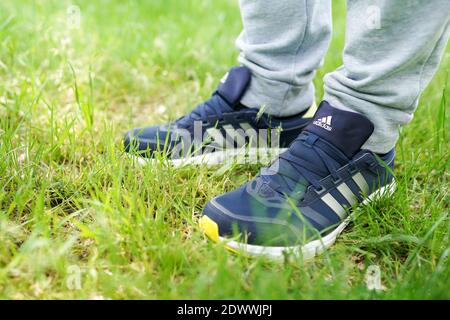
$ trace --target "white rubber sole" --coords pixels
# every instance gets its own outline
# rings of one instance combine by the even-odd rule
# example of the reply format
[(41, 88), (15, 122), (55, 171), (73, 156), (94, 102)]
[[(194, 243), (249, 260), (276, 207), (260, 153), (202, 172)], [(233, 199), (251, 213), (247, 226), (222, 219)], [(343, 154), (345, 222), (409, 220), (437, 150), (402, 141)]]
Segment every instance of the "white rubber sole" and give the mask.
[[(235, 149), (211, 152), (196, 156), (178, 159), (168, 159), (167, 162), (174, 167), (180, 167), (190, 165), (204, 165), (209, 166), (218, 165), (230, 162), (235, 162), (245, 164), (255, 163), (262, 164), (269, 163), (278, 156), (278, 155), (287, 150), (287, 148), (250, 148), (248, 149)], [(153, 158), (145, 158), (129, 154), (132, 159), (138, 163), (144, 165), (150, 164), (161, 160)]]
[[(339, 235), (345, 228), (351, 220), (353, 213), (352, 213), (334, 230), (325, 236), (301, 246), (281, 247), (273, 247), (253, 245), (233, 241), (219, 236), (219, 242), (223, 243), (232, 251), (242, 252), (243, 253), (250, 256), (264, 256), (272, 260), (284, 260), (286, 256), (292, 255), (301, 256), (305, 260), (311, 259), (333, 245)], [(365, 205), (378, 198), (392, 195), (396, 188), (396, 184), (394, 180), (388, 185), (384, 186), (373, 193), (360, 204)]]

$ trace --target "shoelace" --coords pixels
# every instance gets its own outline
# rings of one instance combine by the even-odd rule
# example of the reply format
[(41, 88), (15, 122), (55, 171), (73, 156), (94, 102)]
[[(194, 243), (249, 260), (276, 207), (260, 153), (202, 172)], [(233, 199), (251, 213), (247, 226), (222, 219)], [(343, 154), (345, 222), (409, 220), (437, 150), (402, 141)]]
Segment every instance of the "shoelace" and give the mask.
[[(340, 180), (337, 171), (344, 163), (350, 163), (350, 167), (354, 167), (352, 161), (331, 145), (317, 136), (311, 133), (302, 133), (293, 143), (287, 152), (281, 154), (276, 162), (270, 167), (263, 170), (260, 176), (273, 190), (281, 194), (292, 194), (299, 184), (303, 185), (302, 191), (311, 185), (318, 191), (322, 188), (320, 180), (326, 176), (331, 175), (335, 181)], [(292, 148), (299, 148), (298, 152), (313, 152), (313, 156), (308, 160), (303, 158), (292, 153)]]
[(208, 115), (216, 115), (219, 121), (223, 119), (223, 112), (226, 111), (231, 110), (231, 108), (225, 100), (218, 94), (214, 93), (211, 98), (200, 104), (191, 112), (185, 116), (178, 119), (174, 122), (179, 126), (184, 127), (188, 127), (195, 121), (208, 121)]

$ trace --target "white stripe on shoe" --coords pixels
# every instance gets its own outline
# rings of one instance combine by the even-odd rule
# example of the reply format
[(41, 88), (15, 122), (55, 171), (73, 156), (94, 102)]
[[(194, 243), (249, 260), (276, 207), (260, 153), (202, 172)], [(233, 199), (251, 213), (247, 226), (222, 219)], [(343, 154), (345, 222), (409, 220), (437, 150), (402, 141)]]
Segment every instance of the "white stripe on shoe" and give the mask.
[[(262, 256), (277, 261), (284, 261), (287, 255), (292, 254), (297, 256), (301, 256), (304, 260), (309, 260), (311, 259), (333, 245), (339, 235), (345, 228), (350, 221), (354, 213), (353, 211), (349, 216), (342, 221), (332, 232), (316, 240), (311, 241), (303, 245), (295, 246), (268, 246), (252, 245), (227, 239), (219, 236), (219, 241), (223, 243), (233, 251), (237, 252), (241, 252), (250, 256)], [(361, 205), (366, 205), (374, 200), (384, 196), (391, 196), (396, 188), (396, 183), (394, 179), (390, 184), (384, 186), (375, 191), (361, 202)]]

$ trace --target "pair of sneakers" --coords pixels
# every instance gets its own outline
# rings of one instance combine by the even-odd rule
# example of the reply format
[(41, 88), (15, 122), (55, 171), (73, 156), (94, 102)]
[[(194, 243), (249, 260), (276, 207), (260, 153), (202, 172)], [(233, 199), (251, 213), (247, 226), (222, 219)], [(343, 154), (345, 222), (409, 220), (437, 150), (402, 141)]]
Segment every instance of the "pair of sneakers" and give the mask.
[(211, 240), (224, 243), (228, 249), (254, 255), (261, 255), (276, 259), (283, 259), (288, 254), (300, 255), (305, 259), (311, 258), (333, 244), (346, 225), (357, 206), (384, 195), (389, 195), (396, 189), (392, 172), (395, 154), (393, 150), (382, 156), (361, 148), (373, 131), (373, 124), (363, 115), (334, 108), (326, 101), (322, 102), (313, 117), (308, 117), (308, 112), (285, 118), (271, 116), (259, 110), (246, 107), (239, 103), (248, 86), (252, 76), (246, 67), (236, 67), (231, 69), (226, 78), (218, 87), (209, 100), (199, 105), (190, 113), (167, 125), (133, 129), (126, 134), (124, 139), (125, 151), (142, 161), (151, 162), (162, 152), (174, 165), (193, 164), (219, 164), (234, 157), (248, 160), (275, 158), (268, 167), (262, 169), (258, 176), (235, 190), (216, 197), (206, 204), (199, 222), (200, 227)]

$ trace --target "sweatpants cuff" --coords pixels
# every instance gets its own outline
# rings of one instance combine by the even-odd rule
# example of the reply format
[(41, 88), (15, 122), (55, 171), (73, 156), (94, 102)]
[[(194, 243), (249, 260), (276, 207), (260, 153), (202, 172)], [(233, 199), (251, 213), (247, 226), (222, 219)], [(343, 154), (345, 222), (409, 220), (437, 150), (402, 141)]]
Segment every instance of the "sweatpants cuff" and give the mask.
[(306, 110), (313, 104), (314, 98), (314, 86), (311, 82), (306, 86), (295, 86), (281, 82), (267, 79), (257, 75), (253, 74), (249, 87), (240, 102), (247, 107), (260, 109), (263, 108), (265, 113), (277, 116), (289, 116), (297, 114)]

